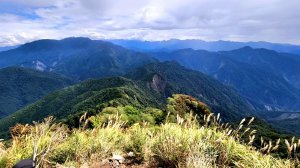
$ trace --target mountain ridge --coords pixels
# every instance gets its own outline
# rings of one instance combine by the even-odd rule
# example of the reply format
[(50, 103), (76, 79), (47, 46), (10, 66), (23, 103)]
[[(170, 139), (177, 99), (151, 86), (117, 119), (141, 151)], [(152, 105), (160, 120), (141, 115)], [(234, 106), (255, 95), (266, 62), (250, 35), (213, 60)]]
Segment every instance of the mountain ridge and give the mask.
[(106, 40), (111, 42), (122, 46), (127, 48), (132, 49), (139, 51), (151, 51), (160, 50), (158, 51), (176, 50), (186, 48), (191, 48), (199, 50), (199, 49), (211, 51), (227, 51), (236, 49), (241, 48), (245, 46), (250, 46), (254, 48), (264, 48), (280, 52), (287, 53), (291, 53), (295, 54), (300, 55), (300, 45), (291, 44), (275, 43), (266, 42), (262, 41), (254, 42), (246, 42), (226, 41), (222, 40), (216, 41), (207, 41), (195, 39), (190, 39), (184, 40), (174, 39), (159, 41), (153, 41), (133, 40), (114, 39), (110, 40)]
[(93, 40), (86, 38), (79, 37), (77, 38), (68, 38), (60, 40), (53, 40), (47, 39), (35, 41), (19, 46), (18, 48), (2, 52), (0, 52), (0, 67), (14, 66), (29, 67), (27, 68), (37, 69), (41, 71), (48, 71), (60, 73), (71, 77), (78, 80), (84, 80), (89, 78), (113, 76), (123, 75), (127, 71), (132, 68), (143, 65), (150, 62), (155, 62), (155, 59), (143, 53), (132, 51), (105, 41)]

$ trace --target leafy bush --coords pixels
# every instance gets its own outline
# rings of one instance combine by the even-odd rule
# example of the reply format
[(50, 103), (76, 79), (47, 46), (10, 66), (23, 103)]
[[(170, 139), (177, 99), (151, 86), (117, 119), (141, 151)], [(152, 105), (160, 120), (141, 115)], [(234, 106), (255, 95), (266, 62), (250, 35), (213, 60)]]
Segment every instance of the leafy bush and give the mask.
[(160, 124), (164, 119), (165, 115), (161, 110), (153, 108), (148, 108), (140, 110), (132, 106), (126, 105), (128, 106), (108, 107), (104, 108), (98, 115), (90, 117), (90, 121), (94, 127), (97, 127), (101, 125), (105, 125), (109, 123), (110, 121), (116, 119), (111, 117), (117, 115), (118, 115), (120, 120), (127, 123), (125, 124), (128, 126), (134, 125), (132, 124), (137, 123), (147, 123), (152, 125), (156, 124)]

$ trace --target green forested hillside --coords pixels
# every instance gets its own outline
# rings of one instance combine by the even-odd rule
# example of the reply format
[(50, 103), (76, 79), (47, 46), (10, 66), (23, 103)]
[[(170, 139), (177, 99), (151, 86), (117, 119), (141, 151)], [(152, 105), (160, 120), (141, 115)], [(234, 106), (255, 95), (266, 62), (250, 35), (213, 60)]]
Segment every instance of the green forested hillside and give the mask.
[(135, 107), (147, 107), (145, 106), (154, 107), (159, 106), (159, 101), (151, 94), (139, 87), (131, 80), (120, 77), (116, 77), (114, 78), (107, 78), (96, 80), (91, 80), (53, 92), (45, 97), (34, 103), (1, 120), (0, 125), (0, 132), (7, 131), (8, 128), (18, 123), (30, 123), (33, 121), (38, 121), (50, 115), (54, 116), (59, 120), (63, 120), (71, 125), (77, 125), (72, 121), (78, 121), (78, 118), (85, 112), (89, 112), (89, 114), (95, 114), (100, 111), (106, 106), (132, 105)]
[(14, 67), (5, 68), (0, 70), (0, 118), (2, 118), (37, 100), (41, 98), (52, 91), (65, 87), (74, 83), (70, 79), (57, 74), (51, 73), (41, 72), (24, 68)]

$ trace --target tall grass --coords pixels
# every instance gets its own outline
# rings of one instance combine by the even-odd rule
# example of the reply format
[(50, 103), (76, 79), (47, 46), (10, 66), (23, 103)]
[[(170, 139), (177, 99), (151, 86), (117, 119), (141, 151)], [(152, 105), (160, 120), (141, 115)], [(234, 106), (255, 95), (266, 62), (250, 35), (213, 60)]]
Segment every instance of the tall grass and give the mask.
[[(150, 126), (146, 124), (135, 124), (129, 127), (124, 127), (124, 122), (120, 121), (117, 116), (105, 125), (99, 125), (91, 129), (82, 128), (69, 130), (63, 125), (53, 123), (53, 118), (47, 118), (43, 123), (36, 123), (32, 126), (24, 125), (19, 125), (12, 129), (13, 137), (9, 145), (5, 146), (0, 140), (0, 167), (11, 167), (17, 162), (22, 159), (32, 158), (36, 160), (37, 167), (52, 167), (56, 165), (72, 166), (79, 167), (84, 164), (100, 163), (102, 160), (110, 158), (115, 154), (126, 157), (128, 152), (133, 152), (135, 155), (135, 163), (147, 167), (235, 167), (295, 167), (295, 162), (291, 159), (278, 159), (273, 157), (267, 153), (263, 153), (240, 139), (241, 136), (247, 136), (252, 137), (253, 131), (247, 129), (250, 124), (245, 121), (241, 122), (239, 126), (235, 129), (220, 123), (219, 118), (212, 115), (205, 117), (206, 124), (201, 126), (191, 115), (184, 119), (177, 116), (177, 123), (173, 123), (167, 122), (157, 126)], [(289, 142), (291, 147), (294, 142)]]
[(22, 159), (28, 159), (30, 158), (36, 160), (36, 167), (44, 167), (51, 164), (51, 161), (49, 157), (59, 144), (67, 139), (68, 135), (66, 127), (60, 124), (52, 124), (53, 120), (53, 117), (48, 117), (41, 123), (34, 123), (34, 126), (24, 125), (19, 125), (15, 126), (12, 130), (12, 140), (10, 146), (4, 152), (0, 153), (0, 167), (11, 167), (18, 161)]

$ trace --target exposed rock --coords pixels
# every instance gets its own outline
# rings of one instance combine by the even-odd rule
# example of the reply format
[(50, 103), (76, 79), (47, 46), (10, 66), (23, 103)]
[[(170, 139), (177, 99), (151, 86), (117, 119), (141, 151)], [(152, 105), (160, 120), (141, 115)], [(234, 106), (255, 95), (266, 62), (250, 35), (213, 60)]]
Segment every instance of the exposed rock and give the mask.
[(31, 159), (27, 159), (19, 161), (16, 165), (13, 166), (13, 168), (34, 168), (35, 166), (35, 162)]
[(126, 155), (129, 157), (134, 157), (136, 155), (132, 152), (130, 152)]
[(160, 75), (156, 74), (153, 76), (153, 77), (151, 82), (149, 83), (151, 88), (156, 91), (163, 93), (165, 91), (166, 83), (166, 82)]
[(123, 163), (125, 159), (124, 157), (120, 155), (116, 155), (114, 154), (112, 158), (112, 160), (115, 160), (119, 162), (119, 163)]

